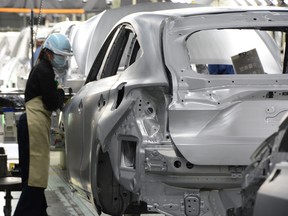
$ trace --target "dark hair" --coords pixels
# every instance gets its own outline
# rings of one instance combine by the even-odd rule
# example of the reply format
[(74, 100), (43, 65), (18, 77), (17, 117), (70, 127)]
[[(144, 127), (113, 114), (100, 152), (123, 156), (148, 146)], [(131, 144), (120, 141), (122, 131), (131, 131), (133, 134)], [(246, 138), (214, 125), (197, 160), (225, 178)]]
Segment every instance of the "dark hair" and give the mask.
[(47, 53), (49, 52), (50, 53), (54, 53), (52, 51), (46, 48), (45, 48), (41, 50), (38, 58), (38, 61), (44, 59), (48, 59)]

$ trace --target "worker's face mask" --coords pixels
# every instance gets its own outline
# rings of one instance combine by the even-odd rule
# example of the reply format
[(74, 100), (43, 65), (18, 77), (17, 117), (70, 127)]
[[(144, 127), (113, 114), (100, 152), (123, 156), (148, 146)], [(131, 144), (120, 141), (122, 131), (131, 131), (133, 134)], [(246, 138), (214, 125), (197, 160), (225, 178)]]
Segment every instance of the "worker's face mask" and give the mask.
[(53, 67), (56, 68), (61, 68), (65, 66), (67, 59), (67, 57), (65, 56), (54, 54), (54, 57), (52, 61), (51, 62)]

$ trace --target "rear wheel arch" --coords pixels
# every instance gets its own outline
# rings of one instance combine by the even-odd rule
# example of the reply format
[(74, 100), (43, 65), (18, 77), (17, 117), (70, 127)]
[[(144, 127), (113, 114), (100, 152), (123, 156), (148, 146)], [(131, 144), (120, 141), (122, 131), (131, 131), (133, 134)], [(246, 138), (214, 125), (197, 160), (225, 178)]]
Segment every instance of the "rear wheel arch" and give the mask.
[(147, 207), (146, 203), (142, 202), (138, 202), (133, 199), (133, 194), (122, 187), (119, 183), (115, 177), (112, 169), (108, 152), (103, 152), (100, 144), (96, 142), (92, 149), (91, 166), (91, 199), (99, 215), (103, 212), (114, 216), (118, 216), (122, 215), (129, 216), (137, 216), (141, 213), (147, 213)]
[(103, 152), (100, 144), (96, 142), (93, 147), (91, 161), (91, 193), (92, 191), (91, 197), (97, 210), (99, 215), (102, 212), (112, 215), (122, 215), (127, 207), (125, 204), (124, 200), (129, 194), (125, 191), (123, 189), (116, 179), (112, 169), (108, 152)]
[(102, 209), (100, 203), (99, 197), (98, 196), (97, 181), (97, 177), (96, 177), (98, 169), (97, 163), (98, 163), (97, 159), (97, 155), (99, 155), (100, 148), (101, 148), (99, 144), (97, 142), (94, 146), (93, 144), (91, 160), (91, 177), (90, 181), (91, 185), (91, 201), (97, 211), (98, 214), (101, 215)]

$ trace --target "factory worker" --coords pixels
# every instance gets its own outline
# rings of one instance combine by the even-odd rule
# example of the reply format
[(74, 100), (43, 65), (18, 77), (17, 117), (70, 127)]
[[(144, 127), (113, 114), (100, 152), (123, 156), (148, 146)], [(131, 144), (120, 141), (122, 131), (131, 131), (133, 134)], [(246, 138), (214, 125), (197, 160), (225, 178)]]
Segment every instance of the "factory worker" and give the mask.
[(39, 34), (41, 33), (37, 34), (36, 39), (36, 44), (35, 42), (36, 47), (35, 52), (33, 54), (33, 65), (35, 65), (37, 61), (42, 48), (43, 44), (44, 43), (47, 36), (43, 34)]
[(32, 69), (28, 78), (25, 90), (25, 113), (20, 116), (18, 127), (19, 161), (21, 172), (23, 189), (15, 211), (13, 216), (42, 216), (46, 215), (47, 204), (44, 191), (47, 187), (48, 183), (50, 156), (50, 139), (51, 117), (52, 112), (62, 107), (64, 100), (64, 90), (55, 81), (55, 71), (60, 69), (66, 65), (67, 57), (72, 55), (71, 45), (68, 39), (64, 34), (54, 33), (47, 37), (44, 43), (37, 63)]

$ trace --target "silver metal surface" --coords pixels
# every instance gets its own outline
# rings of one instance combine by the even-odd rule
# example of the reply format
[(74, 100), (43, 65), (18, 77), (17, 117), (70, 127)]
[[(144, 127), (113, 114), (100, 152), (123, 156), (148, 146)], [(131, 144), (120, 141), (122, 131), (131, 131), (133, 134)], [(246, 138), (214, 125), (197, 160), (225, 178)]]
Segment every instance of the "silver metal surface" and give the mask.
[[(278, 124), (288, 111), (287, 92), (287, 75), (282, 73), (281, 49), (273, 38), (269, 36), (271, 30), (283, 30), (287, 27), (288, 10), (276, 8), (263, 9), (259, 8), (192, 8), (134, 13), (124, 17), (115, 24), (108, 26), (101, 36), (99, 29), (105, 24), (104, 14), (93, 18), (82, 27), (90, 25), (86, 41), (84, 50), (79, 36), (85, 34), (81, 26), (75, 37), (73, 48), (79, 68), (87, 74), (85, 85), (72, 97), (63, 110), (63, 119), (69, 180), (74, 189), (94, 203), (97, 211), (112, 215), (127, 213), (134, 213), (131, 207), (136, 207), (136, 213), (142, 214), (144, 210), (170, 215), (227, 215), (236, 214), (242, 206), (240, 190), (244, 171), (247, 165), (251, 163), (250, 156), (259, 145), (278, 128)], [(217, 42), (210, 45), (214, 58), (208, 58), (209, 42), (201, 41), (201, 46), (196, 48), (195, 37), (202, 31), (206, 37), (217, 32), (225, 35), (225, 40), (230, 40), (225, 52), (231, 57), (240, 53), (232, 53), (231, 50), (239, 50), (240, 44), (245, 44), (247, 37), (241, 37), (235, 42), (231, 36), (231, 29), (241, 29), (243, 35), (251, 35), (248, 48), (261, 44), (262, 51), (273, 57), (269, 66), (265, 67), (265, 57), (257, 51), (264, 69), (264, 74), (209, 74), (198, 70), (200, 62), (205, 67), (213, 64), (227, 64), (227, 59), (217, 58)], [(202, 61), (195, 61), (198, 52)], [(196, 202), (195, 206), (189, 206), (189, 201)], [(231, 58), (228, 63), (233, 64)]]

